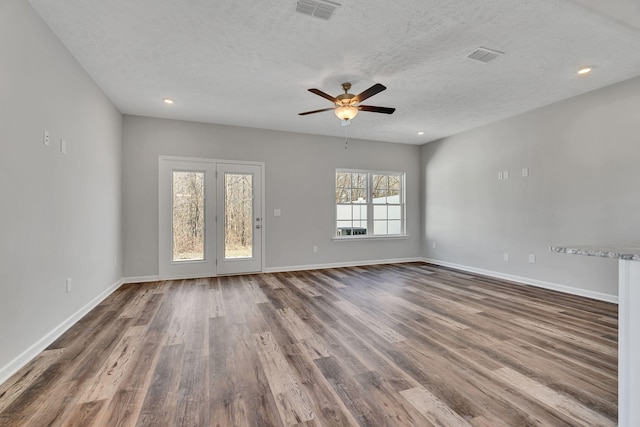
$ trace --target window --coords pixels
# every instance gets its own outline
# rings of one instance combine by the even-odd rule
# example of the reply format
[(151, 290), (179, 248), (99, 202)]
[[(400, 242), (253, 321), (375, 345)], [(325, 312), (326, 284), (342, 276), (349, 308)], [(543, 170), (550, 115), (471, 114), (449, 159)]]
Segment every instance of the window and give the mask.
[(355, 236), (405, 236), (405, 201), (404, 188), (405, 174), (398, 172), (384, 172), (338, 169), (336, 173), (336, 236), (340, 237)]

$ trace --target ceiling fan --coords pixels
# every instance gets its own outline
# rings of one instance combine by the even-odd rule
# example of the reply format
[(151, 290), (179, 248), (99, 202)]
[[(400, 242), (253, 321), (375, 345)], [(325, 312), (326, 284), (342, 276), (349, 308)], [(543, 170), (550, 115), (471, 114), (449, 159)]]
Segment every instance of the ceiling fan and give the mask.
[(345, 93), (334, 97), (318, 89), (313, 88), (307, 90), (329, 100), (335, 104), (335, 107), (322, 109), (299, 113), (299, 115), (305, 115), (334, 110), (337, 117), (345, 122), (355, 118), (359, 111), (375, 112), (377, 113), (392, 114), (396, 108), (380, 107), (376, 106), (360, 105), (360, 102), (386, 89), (384, 85), (377, 83), (356, 96), (347, 92), (351, 87), (351, 83), (347, 82), (341, 85)]

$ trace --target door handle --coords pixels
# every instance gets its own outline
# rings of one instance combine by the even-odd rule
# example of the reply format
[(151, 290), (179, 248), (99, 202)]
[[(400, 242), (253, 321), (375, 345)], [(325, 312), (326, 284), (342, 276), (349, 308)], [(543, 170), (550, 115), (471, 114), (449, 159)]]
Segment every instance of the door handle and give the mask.
[(256, 224), (256, 229), (260, 229), (261, 227), (261, 226), (259, 223), (257, 226)]

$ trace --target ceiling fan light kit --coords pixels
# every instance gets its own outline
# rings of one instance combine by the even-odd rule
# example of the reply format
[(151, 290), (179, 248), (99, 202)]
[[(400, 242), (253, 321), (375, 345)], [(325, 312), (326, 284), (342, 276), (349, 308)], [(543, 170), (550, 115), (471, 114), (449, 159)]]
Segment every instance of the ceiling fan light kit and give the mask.
[(358, 113), (358, 109), (356, 107), (349, 105), (345, 105), (347, 106), (341, 106), (335, 109), (335, 115), (340, 119), (346, 121), (350, 120), (354, 118), (355, 118)]
[(347, 82), (342, 84), (344, 93), (334, 97), (326, 93), (314, 88), (308, 90), (313, 93), (331, 101), (335, 104), (335, 108), (328, 108), (300, 113), (298, 115), (306, 115), (326, 111), (334, 110), (335, 115), (345, 123), (356, 117), (359, 111), (364, 111), (388, 114), (392, 114), (395, 110), (395, 108), (360, 105), (360, 102), (386, 89), (386, 87), (378, 83), (368, 89), (357, 95), (347, 93), (351, 87), (351, 83)]

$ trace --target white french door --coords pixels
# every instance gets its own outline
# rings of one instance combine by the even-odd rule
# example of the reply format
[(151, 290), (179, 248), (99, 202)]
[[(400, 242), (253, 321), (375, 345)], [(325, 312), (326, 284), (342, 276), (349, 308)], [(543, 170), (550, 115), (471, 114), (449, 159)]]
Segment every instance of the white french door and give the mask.
[(262, 233), (263, 228), (261, 200), (259, 189), (262, 185), (261, 167), (255, 165), (217, 164), (217, 229), (219, 237), (217, 241), (217, 268), (218, 274), (229, 274), (261, 271)]
[(204, 277), (215, 274), (216, 250), (215, 243), (216, 239), (215, 230), (211, 216), (215, 214), (215, 198), (210, 195), (215, 189), (215, 163), (191, 160), (172, 160), (160, 158), (159, 168), (159, 274), (162, 279), (193, 277)]
[(262, 179), (263, 169), (261, 164), (241, 164), (202, 159), (183, 159), (161, 156), (159, 160), (159, 274), (161, 279), (198, 277), (262, 271)]

